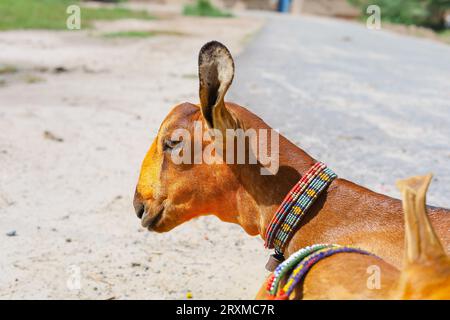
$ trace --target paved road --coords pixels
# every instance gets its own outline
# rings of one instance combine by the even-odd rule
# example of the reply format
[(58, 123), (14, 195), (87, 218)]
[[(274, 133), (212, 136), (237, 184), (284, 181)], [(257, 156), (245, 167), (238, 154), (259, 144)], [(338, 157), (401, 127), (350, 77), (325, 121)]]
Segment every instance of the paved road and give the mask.
[(404, 36), (388, 32), (369, 30), (359, 24), (315, 17), (292, 17), (282, 19), (278, 16), (271, 16), (267, 25), (256, 37), (245, 52), (237, 58), (235, 82), (228, 99), (248, 107), (316, 158), (326, 162), (341, 176), (383, 193), (400, 197), (394, 186), (396, 179), (429, 172), (436, 173), (428, 198), (430, 204), (450, 207), (450, 46), (428, 40)]

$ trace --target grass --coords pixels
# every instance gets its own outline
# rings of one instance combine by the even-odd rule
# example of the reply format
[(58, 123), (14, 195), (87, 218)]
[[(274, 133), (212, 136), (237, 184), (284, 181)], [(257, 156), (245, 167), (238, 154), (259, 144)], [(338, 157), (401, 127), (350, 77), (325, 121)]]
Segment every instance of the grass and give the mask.
[(182, 78), (189, 79), (198, 79), (198, 74), (194, 74), (195, 73), (191, 74), (184, 74), (183, 73)]
[[(61, 30), (66, 29), (66, 21), (69, 15), (65, 12), (68, 6), (74, 4), (81, 4), (76, 0), (0, 0), (0, 30), (23, 29), (42, 29)], [(136, 11), (117, 6), (105, 8), (104, 7), (96, 8), (91, 8), (81, 7), (81, 28), (89, 28), (94, 20), (114, 20), (127, 18), (146, 19), (152, 19), (153, 17), (145, 11)]]
[(101, 36), (103, 36), (107, 38), (142, 38), (151, 37), (159, 35), (177, 36), (181, 36), (185, 35), (184, 33), (176, 31), (157, 30), (151, 31), (142, 31), (132, 30), (130, 31), (122, 31), (106, 33)]
[(42, 78), (34, 75), (27, 75), (24, 77), (24, 81), (29, 84), (31, 84), (46, 81)]
[(111, 8), (82, 8), (82, 20), (85, 19), (89, 22), (95, 20), (115, 20), (127, 18), (143, 19), (144, 20), (154, 19), (154, 17), (149, 14), (145, 11), (141, 10), (140, 11), (136, 11), (121, 7), (115, 7)]
[(183, 9), (183, 14), (189, 16), (193, 16), (214, 17), (232, 17), (233, 15), (229, 12), (224, 11), (219, 8), (215, 7), (209, 0), (197, 0), (195, 4), (189, 5), (185, 5)]
[(438, 35), (440, 39), (449, 44), (450, 44), (450, 30), (443, 30), (445, 31), (437, 32), (437, 36)]
[(18, 72), (18, 71), (17, 67), (9, 65), (0, 65), (0, 75), (11, 74)]

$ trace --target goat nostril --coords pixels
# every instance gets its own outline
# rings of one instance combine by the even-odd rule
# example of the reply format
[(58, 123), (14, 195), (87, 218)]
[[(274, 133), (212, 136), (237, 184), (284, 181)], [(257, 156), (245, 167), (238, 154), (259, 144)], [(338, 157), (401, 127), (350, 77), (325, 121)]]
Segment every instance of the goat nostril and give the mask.
[(141, 205), (135, 208), (136, 214), (137, 215), (139, 219), (141, 219), (144, 213), (144, 207), (145, 206)]
[(137, 189), (136, 189), (133, 201), (133, 206), (135, 210), (135, 212), (139, 219), (141, 219), (144, 213), (145, 209), (145, 207), (142, 201), (142, 197), (140, 195), (137, 191)]
[(137, 215), (139, 219), (141, 219), (144, 213), (145, 209), (144, 204), (135, 198), (133, 202), (133, 205), (135, 209), (136, 215)]

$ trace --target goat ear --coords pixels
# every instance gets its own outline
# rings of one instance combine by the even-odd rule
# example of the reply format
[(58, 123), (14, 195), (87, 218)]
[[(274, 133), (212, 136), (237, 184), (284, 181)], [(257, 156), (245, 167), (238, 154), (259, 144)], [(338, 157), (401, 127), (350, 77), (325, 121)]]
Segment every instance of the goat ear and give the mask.
[(407, 264), (415, 263), (419, 263), (440, 258), (446, 254), (427, 216), (426, 203), (426, 193), (432, 178), (432, 174), (427, 174), (429, 175), (412, 177), (404, 180), (397, 181), (397, 187), (402, 193), (404, 216), (405, 214), (405, 259)]
[(209, 128), (219, 129), (223, 131), (228, 128), (236, 128), (236, 121), (226, 107), (224, 100), (225, 95), (232, 82), (234, 75), (234, 61), (228, 49), (222, 44), (216, 41), (212, 41), (205, 44), (201, 49), (199, 55), (199, 74), (200, 86), (199, 91), (202, 114)]

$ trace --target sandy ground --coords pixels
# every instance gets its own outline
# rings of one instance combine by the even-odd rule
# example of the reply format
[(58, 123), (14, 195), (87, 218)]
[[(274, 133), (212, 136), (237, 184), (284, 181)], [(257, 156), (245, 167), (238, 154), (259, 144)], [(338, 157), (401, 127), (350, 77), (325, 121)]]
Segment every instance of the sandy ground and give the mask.
[[(185, 101), (197, 102), (198, 87), (196, 73), (197, 53), (202, 44), (213, 39), (226, 43), (234, 54), (238, 54), (248, 40), (264, 23), (258, 18), (208, 19), (174, 17), (156, 21), (121, 21), (98, 24), (95, 30), (75, 32), (17, 31), (0, 33), (0, 64), (14, 66), (17, 70), (0, 76), (0, 298), (124, 299), (185, 298), (189, 290), (195, 299), (214, 298), (253, 298), (265, 274), (264, 265), (268, 253), (262, 249), (262, 240), (248, 237), (237, 225), (225, 224), (212, 217), (200, 218), (163, 235), (143, 231), (132, 207), (132, 198), (140, 164), (163, 118), (174, 104)], [(139, 39), (105, 39), (101, 33), (129, 29), (176, 31), (183, 34)]]

